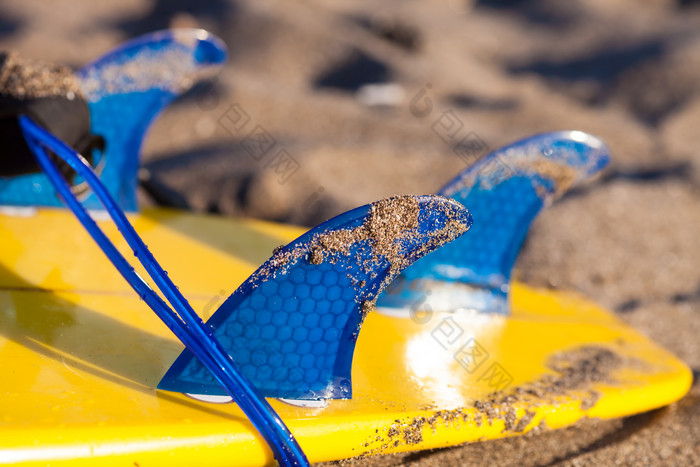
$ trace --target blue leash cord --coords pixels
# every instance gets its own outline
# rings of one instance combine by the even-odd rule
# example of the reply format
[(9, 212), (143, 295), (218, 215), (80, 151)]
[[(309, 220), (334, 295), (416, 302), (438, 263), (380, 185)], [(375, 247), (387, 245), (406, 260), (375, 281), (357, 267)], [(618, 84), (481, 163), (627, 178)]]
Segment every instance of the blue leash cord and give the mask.
[[(64, 143), (26, 116), (20, 116), (20, 125), (28, 145), (59, 195), (128, 283), (179, 339), (211, 372), (244, 412), (268, 443), (281, 466), (309, 466), (308, 461), (292, 434), (274, 410), (242, 374), (223, 348), (160, 266), (131, 225), (122, 211), (84, 159)], [(153, 289), (140, 277), (97, 225), (74, 195), (54, 164), (46, 153), (46, 147), (64, 160), (87, 182), (103, 205), (138, 259), (177, 313), (173, 311)]]

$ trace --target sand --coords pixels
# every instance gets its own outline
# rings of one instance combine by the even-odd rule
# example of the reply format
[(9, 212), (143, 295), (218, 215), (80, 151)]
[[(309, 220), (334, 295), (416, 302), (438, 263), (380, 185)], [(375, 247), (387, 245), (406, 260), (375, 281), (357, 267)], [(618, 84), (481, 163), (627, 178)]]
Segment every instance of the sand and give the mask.
[[(700, 131), (700, 4), (687, 0), (458, 1), (342, 2), (335, 0), (232, 2), (221, 0), (204, 3), (158, 0), (0, 1), (0, 47), (17, 49), (24, 56), (78, 66), (126, 38), (168, 25), (205, 26), (229, 43), (231, 60), (218, 79), (197, 87), (160, 117), (143, 147), (143, 163), (160, 202), (199, 211), (312, 225), (353, 207), (396, 194), (430, 194), (484, 152), (537, 132), (576, 128), (594, 134), (609, 143), (614, 161), (609, 171), (597, 181), (564, 196), (535, 222), (517, 264), (517, 276), (528, 284), (578, 291), (599, 302), (686, 361), (697, 375), (700, 368)], [(587, 420), (572, 428), (434, 451), (353, 461), (350, 465), (700, 465), (700, 385), (695, 384), (686, 398), (668, 408), (616, 421)], [(251, 158), (242, 142), (258, 126), (276, 142), (264, 157)], [(247, 125), (236, 129), (224, 123), (232, 111), (248, 116)], [(283, 150), (291, 163), (281, 168), (272, 161)], [(153, 203), (153, 196), (142, 193), (144, 202)]]
[(77, 96), (82, 96), (82, 92), (78, 81), (74, 76), (71, 69), (65, 65), (55, 64), (46, 64), (22, 57), (15, 53), (0, 53), (0, 97), (4, 98), (8, 97), (19, 100), (26, 100), (37, 98), (59, 96), (71, 99)]

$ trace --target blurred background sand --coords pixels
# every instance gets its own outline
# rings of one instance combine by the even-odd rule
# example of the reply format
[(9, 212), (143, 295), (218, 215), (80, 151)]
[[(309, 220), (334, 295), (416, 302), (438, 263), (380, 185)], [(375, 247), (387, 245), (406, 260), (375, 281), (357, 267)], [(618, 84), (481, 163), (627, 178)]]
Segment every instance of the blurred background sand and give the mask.
[[(160, 203), (193, 210), (313, 225), (345, 210), (392, 194), (431, 194), (476, 156), (536, 132), (575, 128), (592, 133), (609, 142), (614, 161), (609, 171), (595, 182), (564, 197), (535, 222), (518, 263), (518, 278), (533, 285), (576, 290), (603, 304), (687, 362), (698, 376), (700, 361), (700, 2), (673, 0), (532, 0), (339, 2), (331, 0), (298, 1), (70, 0), (0, 1), (0, 49), (15, 49), (26, 56), (79, 66), (132, 36), (172, 26), (203, 27), (222, 37), (230, 49), (230, 61), (217, 79), (198, 85), (163, 114), (152, 129), (143, 149), (143, 165), (161, 194), (141, 193), (144, 204)], [(436, 451), (349, 461), (353, 465), (700, 465), (700, 385), (694, 384), (688, 397), (670, 407), (618, 421), (587, 421), (569, 429)], [(295, 171), (279, 171), (265, 158), (253, 159), (240, 144), (251, 128), (235, 132), (219, 123), (233, 109), (242, 110), (293, 158)], [(457, 138), (443, 138), (434, 129), (448, 121), (462, 126)]]

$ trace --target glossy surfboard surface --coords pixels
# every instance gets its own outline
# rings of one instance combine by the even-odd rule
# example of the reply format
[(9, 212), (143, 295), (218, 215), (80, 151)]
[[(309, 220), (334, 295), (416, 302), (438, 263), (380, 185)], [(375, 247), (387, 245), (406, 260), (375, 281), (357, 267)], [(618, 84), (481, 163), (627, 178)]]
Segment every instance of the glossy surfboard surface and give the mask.
[[(357, 340), (352, 366), (352, 400), (328, 400), (326, 406), (304, 407), (269, 399), (313, 462), (384, 453), (425, 449), (522, 434), (534, 429), (553, 429), (569, 425), (585, 417), (613, 418), (651, 410), (682, 398), (691, 384), (692, 374), (681, 361), (594, 303), (569, 293), (532, 289), (516, 282), (511, 289), (511, 315), (415, 311), (410, 317), (394, 317), (372, 311), (367, 317)], [(0, 359), (3, 363), (0, 405), (0, 463), (23, 465), (200, 465), (262, 465), (274, 463), (271, 452), (235, 404), (212, 404), (155, 388), (184, 348), (114, 270), (69, 212), (50, 208), (28, 208), (0, 213)], [(298, 237), (305, 229), (249, 220), (224, 219), (163, 210), (148, 210), (128, 217), (201, 317), (207, 320), (234, 290), (270, 255), (273, 249)], [(125, 254), (130, 252), (109, 221), (100, 224)]]

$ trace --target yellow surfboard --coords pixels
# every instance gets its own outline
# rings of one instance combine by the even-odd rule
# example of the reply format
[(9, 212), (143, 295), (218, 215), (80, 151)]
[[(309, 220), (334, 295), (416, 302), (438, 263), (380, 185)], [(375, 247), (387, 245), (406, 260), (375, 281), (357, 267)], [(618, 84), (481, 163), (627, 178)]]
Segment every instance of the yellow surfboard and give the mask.
[[(68, 466), (193, 466), (255, 466), (275, 463), (269, 448), (235, 404), (213, 404), (154, 389), (184, 347), (123, 280), (69, 211), (29, 208), (0, 213), (0, 381), (0, 464)], [(353, 398), (307, 406), (270, 399), (312, 462), (439, 447), (522, 434), (534, 429), (552, 429), (570, 425), (585, 417), (616, 418), (654, 409), (678, 400), (688, 391), (693, 376), (684, 363), (603, 309), (574, 294), (535, 289), (517, 283), (512, 286), (512, 315), (419, 313), (411, 319), (370, 312), (359, 335), (352, 366)], [(258, 221), (227, 219), (163, 210), (146, 210), (128, 218), (196, 310), (205, 320), (271, 253), (272, 249), (297, 237), (304, 229)], [(125, 255), (131, 252), (109, 221), (98, 222)]]

